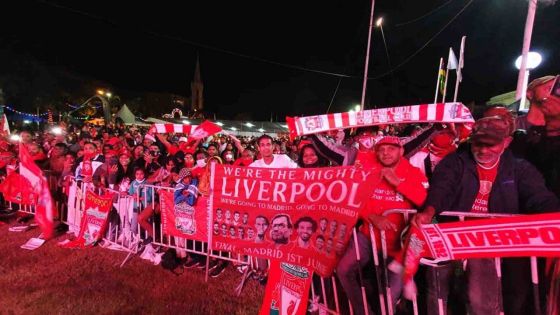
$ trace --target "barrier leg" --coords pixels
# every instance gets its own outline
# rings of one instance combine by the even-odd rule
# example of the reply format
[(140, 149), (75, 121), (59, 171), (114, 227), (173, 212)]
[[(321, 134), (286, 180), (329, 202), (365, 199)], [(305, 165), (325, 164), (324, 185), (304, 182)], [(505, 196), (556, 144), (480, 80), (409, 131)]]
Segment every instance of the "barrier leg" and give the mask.
[(501, 259), (499, 258), (495, 258), (495, 264), (497, 279), (498, 295), (499, 311), (500, 315), (504, 314), (503, 300), (502, 293), (502, 288), (501, 281), (502, 283), (501, 266)]
[(376, 276), (377, 281), (377, 286), (379, 299), (381, 314), (384, 315), (386, 314), (386, 308), (382, 285), (381, 282), (382, 277), (380, 268), (379, 263), (379, 258), (377, 245), (375, 236), (374, 231), (372, 225), (369, 225), (370, 235), (372, 246), (372, 253), (374, 261), (374, 265)]
[(393, 301), (391, 289), (390, 285), (390, 281), (388, 276), (387, 263), (387, 255), (386, 236), (385, 231), (380, 231), (381, 238), (382, 252), (382, 256), (383, 260), (382, 262), (382, 266), (384, 273), (385, 286), (386, 288), (387, 304), (388, 314), (393, 315)]
[(533, 288), (534, 309), (536, 315), (541, 315), (542, 313), (540, 303), (539, 282), (538, 275), (537, 257), (530, 257), (531, 265), (531, 273)]
[(353, 229), (354, 242), (355, 248), (356, 257), (358, 264), (358, 275), (361, 288), (362, 298), (363, 303), (364, 311), (365, 314), (369, 314), (367, 304), (367, 299), (366, 292), (364, 284), (362, 272), (361, 268), (361, 264), (360, 249), (358, 245), (358, 242), (356, 229)]
[(331, 278), (333, 289), (335, 300), (335, 306), (337, 314), (341, 314), (340, 313), (339, 299), (337, 289), (336, 280), (334, 276), (331, 277)]

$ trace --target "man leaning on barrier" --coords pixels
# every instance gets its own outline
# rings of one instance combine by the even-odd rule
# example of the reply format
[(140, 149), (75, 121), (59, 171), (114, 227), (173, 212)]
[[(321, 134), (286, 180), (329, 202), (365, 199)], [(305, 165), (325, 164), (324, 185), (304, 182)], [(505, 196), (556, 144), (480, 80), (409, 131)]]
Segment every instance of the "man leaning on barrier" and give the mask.
[[(404, 218), (397, 213), (386, 217), (382, 215), (384, 211), (391, 209), (406, 209), (416, 206), (422, 206), (426, 196), (427, 180), (420, 170), (412, 166), (403, 156), (404, 150), (399, 137), (385, 136), (375, 146), (375, 163), (372, 170), (378, 174), (378, 181), (374, 186), (371, 198), (360, 216), (366, 222), (372, 224), (375, 230), (385, 230), (389, 256), (394, 257), (400, 250), (400, 244), (399, 237), (404, 227)], [(337, 267), (337, 273), (341, 283), (352, 304), (354, 314), (365, 314), (359, 280), (359, 268), (363, 268), (371, 262), (372, 256), (369, 228), (369, 224), (363, 224), (360, 233), (356, 233), (357, 237), (357, 242), (352, 239), (349, 244)], [(394, 304), (400, 295), (402, 287), (399, 275), (389, 272), (389, 280)], [(366, 290), (371, 294), (372, 289), (370, 281), (364, 279)], [(355, 243), (359, 248), (360, 260), (357, 260)], [(377, 244), (380, 244), (379, 236), (376, 232)], [(373, 314), (370, 305), (368, 313)]]
[[(458, 151), (449, 155), (441, 161), (435, 169), (430, 185), (424, 211), (413, 218), (413, 225), (429, 224), (433, 216), (444, 211), (457, 211), (487, 213), (518, 214), (527, 214), (560, 210), (559, 200), (546, 187), (542, 176), (531, 164), (524, 160), (515, 158), (508, 148), (512, 140), (510, 126), (503, 116), (491, 116), (478, 120), (473, 129), (468, 149)], [(495, 267), (494, 259), (468, 259), (466, 272), (467, 282), (468, 307), (470, 314), (500, 314), (500, 285)], [(512, 258), (502, 260), (504, 305), (506, 314), (520, 314), (533, 313), (527, 308), (531, 290), (529, 259)], [(448, 283), (452, 275), (452, 265), (447, 265), (448, 270), (439, 270), (437, 283), (433, 273), (428, 273), (428, 314), (438, 314), (437, 287), (443, 302), (443, 307), (445, 311), (448, 292)]]

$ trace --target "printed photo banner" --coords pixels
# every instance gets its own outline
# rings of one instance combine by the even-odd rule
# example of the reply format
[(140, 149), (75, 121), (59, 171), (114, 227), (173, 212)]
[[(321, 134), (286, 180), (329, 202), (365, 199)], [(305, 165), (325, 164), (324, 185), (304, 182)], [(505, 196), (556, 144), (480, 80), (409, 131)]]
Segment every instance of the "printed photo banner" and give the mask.
[(62, 247), (69, 248), (83, 248), (94, 245), (98, 241), (103, 238), (107, 225), (109, 212), (112, 206), (113, 195), (106, 195), (100, 196), (91, 191), (87, 190), (85, 197), (85, 210), (81, 221), (80, 230), (77, 238), (70, 242), (61, 245)]
[(164, 235), (180, 237), (187, 239), (208, 242), (208, 219), (209, 215), (208, 206), (208, 198), (203, 196), (199, 198), (194, 206), (190, 206), (184, 202), (176, 203), (174, 197), (174, 192), (170, 190), (160, 190), (160, 202), (163, 230)]
[(332, 130), (364, 127), (385, 124), (414, 123), (439, 122), (440, 123), (474, 123), (474, 120), (468, 108), (461, 103), (438, 103), (436, 104), (425, 104), (367, 110), (354, 112), (337, 113), (303, 117), (286, 117), (287, 124), (292, 138), (300, 136), (318, 133)]
[(370, 197), (372, 189), (372, 171), (350, 167), (341, 167), (310, 169), (268, 169), (215, 165), (215, 172), (213, 177), (212, 214), (212, 237), (211, 244), (213, 250), (229, 251), (241, 254), (270, 259), (311, 269), (323, 276), (330, 275), (338, 258), (342, 255), (358, 217), (359, 212)]
[(476, 258), (511, 257), (560, 257), (560, 213), (549, 214), (529, 215), (448, 223), (423, 225), (422, 229), (412, 228), (407, 239), (403, 257), (405, 266), (404, 279), (405, 284), (411, 280), (418, 268), (420, 259), (424, 257), (434, 259), (434, 261), (444, 261), (460, 259)]

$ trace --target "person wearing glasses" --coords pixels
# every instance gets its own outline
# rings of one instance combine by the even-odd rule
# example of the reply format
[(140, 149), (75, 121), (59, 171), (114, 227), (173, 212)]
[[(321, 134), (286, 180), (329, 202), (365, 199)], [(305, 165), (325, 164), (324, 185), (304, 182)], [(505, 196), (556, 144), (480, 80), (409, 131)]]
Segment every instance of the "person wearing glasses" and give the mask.
[[(512, 150), (516, 156), (526, 159), (534, 165), (544, 177), (546, 187), (552, 191), (556, 196), (560, 197), (560, 80), (560, 75), (542, 77), (534, 80), (528, 85), (527, 96), (530, 102), (529, 114), (518, 119), (518, 121), (527, 123), (517, 128), (525, 131), (518, 132), (512, 145)], [(548, 289), (547, 310), (550, 314), (560, 313), (560, 261), (556, 259), (549, 259), (546, 264), (546, 285)], [(541, 292), (541, 296), (545, 296), (546, 292)]]

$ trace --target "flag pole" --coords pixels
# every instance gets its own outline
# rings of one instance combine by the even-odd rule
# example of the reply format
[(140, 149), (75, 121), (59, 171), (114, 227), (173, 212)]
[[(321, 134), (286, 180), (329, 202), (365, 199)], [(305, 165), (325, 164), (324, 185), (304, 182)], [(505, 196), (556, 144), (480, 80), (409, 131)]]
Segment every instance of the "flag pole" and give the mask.
[(537, 0), (529, 0), (528, 9), (524, 34), (521, 63), (519, 70), (517, 86), (516, 93), (516, 100), (520, 99), (522, 95), (522, 90), (526, 88), (525, 83), (525, 78), (527, 67), (527, 58), (530, 47), (535, 15), (537, 4)]
[(369, 26), (368, 41), (366, 53), (365, 65), (363, 83), (362, 96), (360, 106), (360, 110), (363, 111), (364, 109), (366, 92), (368, 73), (369, 57), (371, 41), (371, 36), (373, 24), (374, 8), (375, 4), (375, 0), (371, 0), (371, 9)]
[(464, 63), (464, 52), (466, 36), (463, 36), (461, 42), (460, 54), (459, 59), (459, 63), (457, 67), (456, 74), (457, 74), (453, 102), (457, 102), (458, 93), (459, 89), (460, 82), (462, 81), (462, 70)]
[(449, 73), (449, 65), (446, 70), (445, 82), (444, 85), (443, 96), (442, 103), (445, 103), (446, 98), (447, 88)]
[(443, 58), (440, 58), (440, 61), (437, 73), (438, 73), (436, 84), (436, 87), (434, 100), (434, 104), (438, 103), (437, 102), (438, 95), (440, 82), (441, 76), (441, 70), (443, 63)]

